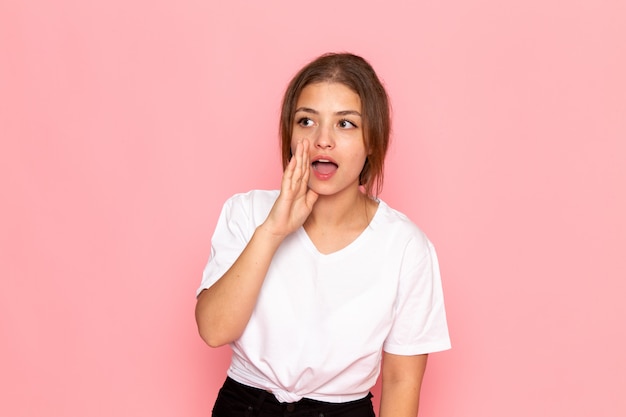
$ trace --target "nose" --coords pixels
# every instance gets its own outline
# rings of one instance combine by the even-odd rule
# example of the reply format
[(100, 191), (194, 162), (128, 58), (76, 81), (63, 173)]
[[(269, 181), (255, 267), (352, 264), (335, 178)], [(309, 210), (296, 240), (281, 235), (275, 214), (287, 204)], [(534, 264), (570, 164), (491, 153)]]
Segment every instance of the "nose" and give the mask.
[(321, 127), (317, 132), (314, 141), (314, 146), (319, 149), (330, 149), (334, 147), (334, 139), (333, 134), (331, 128), (327, 128)]

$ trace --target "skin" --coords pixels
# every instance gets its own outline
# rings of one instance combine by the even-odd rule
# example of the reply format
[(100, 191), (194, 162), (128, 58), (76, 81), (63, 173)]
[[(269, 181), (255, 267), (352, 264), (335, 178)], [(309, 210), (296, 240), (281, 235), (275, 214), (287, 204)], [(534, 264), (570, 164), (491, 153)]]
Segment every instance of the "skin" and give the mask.
[[(292, 136), (292, 158), (284, 171), (279, 195), (267, 218), (257, 229), (239, 257), (227, 272), (213, 285), (198, 296), (196, 308), (196, 319), (200, 335), (209, 346), (216, 347), (233, 342), (241, 336), (252, 314), (272, 258), (283, 240), (301, 226), (321, 253), (332, 253), (350, 244), (367, 226), (378, 208), (377, 203), (363, 194), (359, 188), (359, 176), (368, 154), (363, 138), (360, 97), (341, 83), (316, 83), (305, 87), (298, 98)], [(383, 361), (380, 417), (413, 417), (417, 415), (420, 387), (426, 364), (426, 355), (401, 356), (384, 353)], [(333, 160), (339, 167), (329, 179), (316, 176), (311, 162), (321, 157)]]
[(367, 226), (377, 209), (377, 203), (365, 196), (359, 188), (359, 176), (368, 154), (363, 137), (361, 110), (361, 101), (358, 95), (342, 84), (334, 83), (316, 83), (305, 87), (297, 100), (292, 139), (292, 148), (296, 148), (298, 143), (305, 142), (309, 144), (308, 154), (311, 161), (321, 158), (328, 158), (337, 163), (338, 169), (330, 179), (326, 180), (317, 178), (313, 171), (308, 176), (308, 188), (320, 196), (304, 224), (307, 233), (320, 252), (325, 253), (335, 252), (351, 243)]
[(383, 352), (382, 379), (382, 387), (379, 417), (415, 417), (418, 413), (421, 386), (426, 367), (428, 355), (421, 355), (405, 356), (395, 355)]

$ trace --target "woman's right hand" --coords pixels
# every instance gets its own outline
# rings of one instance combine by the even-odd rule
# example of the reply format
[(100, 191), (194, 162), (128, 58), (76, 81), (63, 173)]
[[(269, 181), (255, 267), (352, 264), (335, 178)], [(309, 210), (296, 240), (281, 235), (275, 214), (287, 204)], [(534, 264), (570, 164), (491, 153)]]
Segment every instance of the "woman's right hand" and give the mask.
[(307, 187), (310, 173), (309, 154), (309, 143), (307, 138), (297, 143), (295, 151), (284, 172), (282, 179), (280, 193), (265, 222), (262, 227), (275, 236), (285, 237), (303, 225), (311, 212), (314, 205), (319, 195)]

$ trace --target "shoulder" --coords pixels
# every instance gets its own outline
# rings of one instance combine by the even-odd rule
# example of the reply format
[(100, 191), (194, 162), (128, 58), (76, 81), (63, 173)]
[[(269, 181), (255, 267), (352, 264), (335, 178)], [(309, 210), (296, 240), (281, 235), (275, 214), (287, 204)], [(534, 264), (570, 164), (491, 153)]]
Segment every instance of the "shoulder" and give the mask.
[(420, 239), (427, 239), (426, 234), (405, 214), (391, 207), (382, 200), (379, 200), (378, 209), (376, 216), (377, 224), (381, 225), (383, 229), (389, 228), (399, 233), (405, 234), (408, 236), (413, 236)]
[(226, 201), (225, 205), (236, 206), (248, 206), (252, 208), (263, 208), (267, 206), (271, 207), (277, 199), (279, 192), (278, 190), (252, 190), (247, 192), (234, 194)]
[(431, 245), (430, 241), (424, 232), (405, 214), (387, 205), (384, 201), (379, 200), (379, 208), (375, 218), (374, 226), (382, 233), (387, 233), (395, 240), (403, 242), (406, 244), (410, 243), (425, 248)]
[(247, 192), (234, 194), (224, 203), (223, 214), (228, 218), (246, 218), (250, 220), (255, 224), (264, 220), (278, 197), (279, 190), (252, 190)]

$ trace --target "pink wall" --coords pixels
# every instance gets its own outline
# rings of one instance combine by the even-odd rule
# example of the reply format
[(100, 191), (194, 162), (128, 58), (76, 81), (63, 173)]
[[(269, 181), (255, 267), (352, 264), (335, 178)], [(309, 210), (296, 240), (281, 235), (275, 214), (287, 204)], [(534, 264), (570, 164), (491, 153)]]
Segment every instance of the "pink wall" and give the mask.
[(281, 172), (275, 143), (279, 96), (292, 73), (321, 52), (348, 50), (367, 56), (388, 85), (395, 111), (395, 142), (389, 158), (384, 200), (411, 216), (426, 231), (439, 249), (454, 349), (431, 357), (423, 392), (422, 415), (443, 417), (626, 416), (626, 255), (626, 34), (624, 1), (577, 0), (386, 2), (384, 7), (359, 1), (275, 2), (130, 1), (44, 1), (0, 2), (0, 280), (0, 416), (207, 416), (227, 365), (229, 350), (205, 348), (194, 330), (194, 292), (209, 251), (209, 241), (222, 201), (235, 191), (277, 187)]

